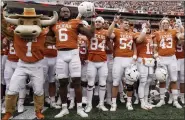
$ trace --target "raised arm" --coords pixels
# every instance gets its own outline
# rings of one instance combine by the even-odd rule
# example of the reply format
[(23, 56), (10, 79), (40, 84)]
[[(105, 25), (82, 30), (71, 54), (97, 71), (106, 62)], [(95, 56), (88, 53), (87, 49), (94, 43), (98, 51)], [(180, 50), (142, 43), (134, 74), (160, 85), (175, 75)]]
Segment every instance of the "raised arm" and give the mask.
[(86, 36), (87, 36), (88, 39), (92, 38), (94, 36), (95, 30), (95, 23), (93, 19), (91, 23), (90, 29), (85, 27), (81, 24), (79, 24), (78, 28), (78, 32)]
[(140, 34), (136, 39), (136, 43), (140, 43), (144, 41), (142, 40), (144, 40), (146, 36), (147, 28), (146, 29), (147, 24), (145, 23), (143, 23), (142, 26), (142, 32), (141, 30)]
[(113, 21), (111, 25), (110, 25), (108, 30), (107, 35), (110, 39), (113, 39), (115, 36), (113, 32), (114, 28), (116, 24), (117, 23), (118, 23), (120, 16), (115, 16)]

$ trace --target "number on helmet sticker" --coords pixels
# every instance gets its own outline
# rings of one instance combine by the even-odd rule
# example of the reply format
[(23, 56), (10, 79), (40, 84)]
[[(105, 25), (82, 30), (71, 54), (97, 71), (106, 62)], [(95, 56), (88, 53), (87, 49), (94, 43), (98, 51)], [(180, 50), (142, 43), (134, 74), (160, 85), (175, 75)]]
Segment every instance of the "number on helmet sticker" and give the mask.
[(183, 50), (183, 46), (181, 45), (177, 45), (177, 52), (182, 52)]
[(59, 30), (59, 40), (62, 41), (67, 41), (68, 40), (68, 36), (65, 32), (64, 34), (63, 32), (68, 30), (66, 28), (62, 28), (60, 29)]
[(162, 38), (160, 42), (160, 46), (162, 49), (171, 48), (172, 48), (172, 38), (165, 38), (167, 39)]
[(27, 46), (27, 51), (26, 56), (31, 57), (32, 57), (31, 49), (32, 43), (33, 42), (29, 42), (25, 45)]
[(13, 43), (10, 43), (10, 47), (9, 52), (11, 54), (15, 54), (16, 53), (14, 47), (13, 48)]
[(120, 38), (120, 49), (124, 49), (129, 48), (131, 51), (133, 42), (131, 39), (128, 43), (126, 43), (127, 39), (125, 38)]
[(91, 50), (94, 50), (101, 49), (101, 51), (105, 51), (105, 40), (103, 40), (99, 45), (98, 43), (98, 39), (96, 38), (91, 38), (91, 45), (90, 46)]

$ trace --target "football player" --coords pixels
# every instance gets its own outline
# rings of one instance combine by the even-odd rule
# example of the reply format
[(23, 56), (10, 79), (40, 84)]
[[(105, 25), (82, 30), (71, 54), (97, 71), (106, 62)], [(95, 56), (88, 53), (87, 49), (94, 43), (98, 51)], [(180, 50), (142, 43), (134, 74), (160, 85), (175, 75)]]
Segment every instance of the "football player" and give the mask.
[[(4, 39), (7, 39), (9, 46), (9, 50), (8, 57), (6, 61), (4, 74), (4, 78), (6, 83), (6, 92), (8, 92), (10, 80), (17, 66), (17, 63), (19, 59), (16, 55), (15, 48), (14, 50), (13, 36), (8, 36)], [(26, 89), (24, 85), (20, 90), (19, 95), (18, 106), (17, 104), (18, 108), (18, 112), (23, 112), (24, 110), (24, 99), (26, 95)], [(15, 27), (16, 26), (10, 25), (9, 25), (7, 29), (8, 29), (9, 32), (13, 34)], [(5, 113), (5, 108), (4, 111)]]
[(5, 36), (1, 35), (1, 62), (2, 60), (1, 65), (1, 99), (2, 107), (1, 112), (4, 113), (5, 111), (5, 98), (6, 84), (4, 77), (4, 73), (5, 67), (6, 62), (8, 53), (8, 45), (7, 40)]
[[(149, 87), (151, 82), (153, 78), (154, 72), (154, 65), (155, 59), (153, 59), (153, 37), (150, 30), (150, 24), (148, 21), (147, 23), (143, 23), (142, 27), (143, 31), (140, 31), (146, 33), (146, 35), (144, 39), (138, 43), (136, 44), (137, 48), (137, 53), (138, 57), (137, 61), (138, 65), (138, 70), (140, 73), (140, 81), (138, 91), (139, 98), (141, 103), (141, 108), (146, 110), (151, 109), (155, 106), (148, 103)], [(138, 35), (142, 33), (137, 33), (137, 35)]]
[[(112, 98), (112, 103), (110, 111), (116, 111), (117, 106), (116, 102), (118, 90), (118, 86), (121, 80), (122, 76), (125, 71), (126, 68), (132, 66), (130, 65), (135, 64), (137, 58), (137, 54), (135, 42), (135, 36), (133, 32), (129, 32), (129, 21), (126, 19), (121, 20), (121, 21), (119, 19), (120, 16), (115, 16), (114, 20), (109, 28), (108, 32), (108, 36), (113, 39), (114, 45), (114, 59), (112, 75), (113, 75), (113, 79)], [(129, 110), (133, 110), (131, 99), (132, 99), (133, 88), (133, 84), (126, 84), (127, 88), (127, 101), (126, 108)], [(114, 29), (116, 22), (117, 24), (120, 21), (120, 25), (120, 29)], [(139, 38), (144, 36), (145, 35), (137, 37), (137, 41), (138, 41), (142, 38)]]
[[(86, 104), (87, 102), (87, 72), (88, 56), (88, 50), (89, 42), (86, 36), (84, 36), (81, 34), (79, 34), (79, 40), (78, 38), (80, 52), (80, 56), (82, 67), (81, 76), (81, 80), (82, 84), (81, 82), (82, 88), (82, 103)], [(85, 27), (87, 27), (90, 25), (86, 22), (88, 21), (83, 20), (82, 22)]]
[[(3, 39), (7, 36), (7, 23), (3, 18), (3, 17), (1, 17), (1, 62), (2, 60), (1, 65), (1, 96), (2, 110), (3, 110), (4, 105), (5, 107), (5, 98), (6, 84), (4, 78), (4, 74), (5, 64), (7, 59), (8, 51), (8, 43), (7, 39)], [(4, 16), (3, 15), (3, 9), (5, 8), (1, 8), (1, 16)]]
[[(49, 89), (45, 91), (47, 92), (48, 90), (49, 94), (50, 101), (50, 106), (51, 108), (60, 109), (61, 107), (57, 105), (55, 100), (56, 88), (56, 81), (55, 77), (56, 63), (57, 51), (55, 45), (56, 44), (52, 42), (55, 38), (51, 36), (48, 35), (46, 38), (45, 46), (44, 55), (45, 55), (44, 60), (44, 73), (46, 80), (46, 81), (44, 82), (49, 82), (49, 86), (47, 88), (45, 85), (45, 89)], [(48, 83), (46, 83), (44, 83), (46, 84)]]
[[(107, 57), (108, 71), (107, 82), (106, 91), (107, 89), (106, 94), (106, 103), (110, 105), (111, 105), (111, 101), (112, 87), (112, 82), (113, 82), (112, 78), (112, 74), (113, 58), (113, 41), (111, 40), (107, 40), (106, 43), (106, 51)], [(125, 102), (123, 97), (123, 93), (124, 94), (122, 81), (120, 81), (119, 89), (120, 97), (120, 102), (124, 103)], [(108, 29), (110, 25), (108, 20), (105, 20), (104, 24), (103, 26), (105, 30), (109, 30)]]
[(91, 38), (90, 41), (88, 53), (88, 60), (89, 60), (87, 68), (87, 77), (88, 81), (87, 92), (87, 105), (85, 109), (85, 112), (90, 112), (92, 109), (92, 104), (93, 90), (95, 82), (96, 77), (98, 74), (99, 86), (99, 103), (97, 107), (103, 111), (108, 111), (108, 110), (104, 105), (104, 100), (106, 89), (106, 81), (108, 73), (107, 62), (107, 58), (105, 50), (105, 45), (107, 38), (107, 31), (103, 29), (104, 18), (100, 17), (100, 16), (95, 19), (95, 26), (96, 28), (94, 37)]
[[(158, 31), (154, 33), (155, 37), (154, 41), (154, 45), (156, 44), (158, 46), (154, 46), (154, 57), (156, 58), (157, 63), (157, 67), (160, 68), (160, 66), (168, 70), (168, 73), (171, 81), (170, 83), (170, 87), (172, 92), (173, 98), (173, 105), (177, 108), (182, 108), (182, 107), (178, 102), (177, 98), (178, 98), (177, 79), (177, 60), (175, 55), (176, 47), (178, 41), (184, 40), (184, 34), (177, 31), (173, 29), (169, 29), (170, 24), (170, 20), (168, 18), (164, 17), (160, 22), (160, 31)], [(160, 80), (160, 96), (161, 100), (159, 102), (156, 106), (156, 107), (160, 107), (165, 104), (164, 98), (165, 96), (165, 92), (166, 80)], [(156, 68), (156, 72), (157, 74), (157, 70)], [(156, 78), (158, 77), (160, 76), (156, 76)], [(162, 72), (161, 73), (162, 75)]]
[[(88, 43), (89, 45), (87, 37), (81, 34), (79, 34), (78, 37), (78, 42), (79, 52), (81, 63), (81, 78), (82, 94), (82, 104), (86, 104), (87, 102), (87, 67), (88, 61), (87, 63), (88, 53)], [(69, 109), (73, 109), (75, 105), (74, 96), (75, 98), (74, 93), (74, 88), (70, 88), (70, 98), (71, 98), (70, 102)], [(85, 26), (83, 27), (87, 27), (89, 26), (87, 22), (88, 21), (83, 20), (82, 23)]]
[[(180, 90), (180, 99), (183, 104), (184, 104), (184, 91), (185, 93), (184, 88), (184, 84), (185, 86), (184, 81), (184, 60), (185, 54), (184, 52), (185, 48), (184, 41), (178, 41), (181, 42), (177, 44), (176, 51), (176, 55), (178, 62), (177, 60), (178, 64), (177, 62), (178, 68), (178, 80), (180, 84), (179, 86)], [(185, 32), (184, 31), (184, 27), (182, 27), (182, 23), (180, 19), (176, 19), (176, 24), (175, 22), (174, 29), (175, 29), (181, 33)]]
[(81, 79), (81, 63), (79, 55), (78, 44), (78, 34), (80, 33), (86, 35), (90, 39), (93, 35), (93, 27), (90, 29), (84, 27), (80, 19), (71, 19), (72, 14), (69, 8), (67, 7), (62, 7), (61, 9), (60, 7), (59, 17), (59, 21), (50, 29), (52, 29), (51, 34), (53, 34), (53, 36), (56, 36), (56, 46), (58, 53), (57, 59), (56, 62), (56, 76), (59, 81), (60, 85), (60, 95), (62, 102), (62, 109), (59, 114), (56, 115), (55, 118), (63, 117), (65, 115), (69, 114), (69, 112), (67, 108), (67, 88), (69, 81), (68, 82), (69, 74), (72, 80), (72, 84), (74, 85), (75, 93), (77, 104), (77, 114), (81, 116), (82, 117), (88, 117), (88, 113), (87, 115), (83, 110), (82, 105), (82, 100)]

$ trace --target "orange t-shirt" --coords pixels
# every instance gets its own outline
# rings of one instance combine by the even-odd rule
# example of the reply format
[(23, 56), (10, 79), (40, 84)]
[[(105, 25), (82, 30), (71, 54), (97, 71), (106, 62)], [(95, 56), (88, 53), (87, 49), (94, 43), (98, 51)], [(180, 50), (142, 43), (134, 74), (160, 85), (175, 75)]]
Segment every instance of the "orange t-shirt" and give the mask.
[(79, 49), (80, 59), (83, 60), (87, 60), (88, 58), (88, 43), (89, 45), (87, 37), (82, 35), (78, 35), (78, 41)]
[[(142, 40), (144, 41), (140, 43), (136, 43), (137, 51), (137, 56), (143, 58), (153, 58), (153, 45), (152, 47), (153, 43), (152, 35), (148, 34), (146, 34), (146, 36), (144, 40)], [(141, 33), (136, 33), (136, 36), (139, 36), (140, 34)]]
[(181, 59), (185, 58), (185, 51), (184, 53), (185, 46), (183, 45), (177, 45), (176, 50), (176, 55), (177, 59)]
[(15, 62), (18, 62), (19, 59), (16, 55), (15, 48), (14, 50), (14, 45), (13, 41), (10, 41), (9, 46), (8, 60)]
[(54, 31), (56, 39), (56, 48), (59, 49), (68, 48), (77, 49), (78, 47), (77, 43), (78, 35), (78, 29), (77, 29), (79, 24), (81, 23), (81, 20), (77, 19), (72, 19), (66, 22), (67, 21), (60, 21), (55, 24), (52, 28), (52, 31)]
[(42, 59), (43, 59), (44, 55), (44, 45), (46, 37), (47, 32), (48, 34), (48, 29), (43, 29), (43, 30), (40, 34), (36, 39), (35, 41), (31, 42), (29, 42), (25, 41), (18, 36), (16, 35), (14, 35), (14, 46), (16, 53), (16, 54), (22, 61), (31, 63), (36, 62)]
[(158, 31), (153, 34), (155, 35), (157, 42), (158, 50), (158, 54), (161, 56), (170, 56), (175, 55), (177, 41), (176, 32), (177, 34), (176, 30), (171, 29), (165, 32), (166, 31)]
[(100, 30), (95, 30), (95, 35), (94, 37), (90, 39), (89, 51), (88, 58), (89, 61), (98, 62), (103, 62), (107, 60), (107, 58), (105, 50), (105, 46), (107, 35), (107, 30), (102, 29)]
[(133, 32), (126, 32), (126, 31), (124, 32), (119, 29), (114, 29), (115, 38), (113, 39), (114, 45), (114, 57), (132, 57), (134, 53), (133, 48), (133, 43), (135, 40), (135, 36)]

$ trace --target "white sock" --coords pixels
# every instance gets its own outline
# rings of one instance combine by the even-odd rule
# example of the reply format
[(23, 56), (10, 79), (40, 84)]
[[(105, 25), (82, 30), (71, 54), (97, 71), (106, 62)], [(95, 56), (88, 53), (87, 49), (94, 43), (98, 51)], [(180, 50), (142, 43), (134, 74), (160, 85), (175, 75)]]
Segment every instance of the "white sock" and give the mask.
[(100, 104), (104, 104), (104, 100), (106, 91), (106, 87), (101, 87), (100, 85), (99, 90), (99, 96)]
[(80, 107), (82, 107), (82, 103), (77, 103), (77, 108)]
[(161, 88), (159, 89), (160, 93), (160, 96), (161, 100), (164, 100), (165, 96), (165, 88)]
[(144, 92), (144, 96), (147, 96), (148, 98), (149, 92), (149, 88), (150, 84), (147, 82), (145, 86)]
[(53, 97), (50, 97), (51, 102), (55, 102), (55, 96), (51, 96)]
[(26, 89), (24, 88), (20, 90), (19, 93), (19, 104), (24, 104), (24, 100), (26, 96)]
[(132, 97), (127, 97), (127, 102), (128, 102), (132, 103), (131, 102)]
[[(145, 88), (146, 82), (140, 82), (138, 89), (138, 95), (140, 99), (144, 98)], [(134, 92), (134, 93), (137, 98), (136, 91), (136, 89)]]
[(93, 87), (91, 88), (87, 87), (87, 101), (88, 105), (91, 105), (92, 107), (92, 103), (93, 91)]
[(169, 93), (169, 99), (173, 99), (173, 97), (172, 93)]
[(181, 98), (184, 98), (184, 93), (180, 93)]
[(112, 98), (112, 104), (116, 104), (116, 102), (117, 98)]
[(107, 99), (111, 99), (112, 91), (112, 83), (107, 83), (107, 86), (106, 91), (107, 89), (106, 97)]
[(170, 90), (172, 91), (173, 99), (175, 101), (177, 101), (178, 95), (178, 91), (179, 90), (175, 89)]
[(141, 104), (144, 104), (145, 103), (144, 98), (141, 98), (140, 100)]
[(144, 96), (144, 99), (145, 103), (148, 103), (148, 96)]
[(67, 110), (67, 103), (63, 104), (62, 103), (62, 108), (66, 108)]

